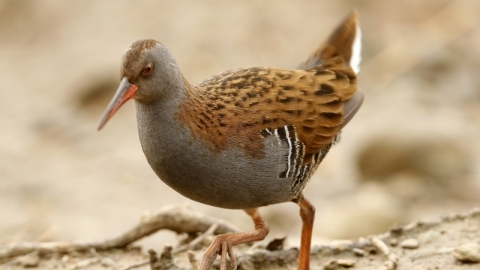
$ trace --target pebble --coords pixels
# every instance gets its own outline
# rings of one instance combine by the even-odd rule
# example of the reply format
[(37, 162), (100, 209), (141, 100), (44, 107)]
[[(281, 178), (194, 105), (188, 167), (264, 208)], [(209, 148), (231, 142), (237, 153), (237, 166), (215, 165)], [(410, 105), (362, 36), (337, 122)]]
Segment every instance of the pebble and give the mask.
[(115, 265), (115, 261), (112, 259), (108, 257), (103, 257), (100, 261), (101, 265), (107, 267), (114, 267)]
[(399, 241), (395, 238), (391, 238), (389, 241), (390, 246), (397, 246), (398, 242)]
[(355, 261), (350, 259), (337, 259), (336, 261), (338, 265), (344, 267), (349, 268), (354, 266), (355, 265)]
[(354, 248), (353, 251), (353, 253), (357, 256), (361, 257), (365, 256), (365, 251), (362, 249), (358, 248)]
[(67, 263), (68, 262), (70, 258), (69, 255), (63, 255), (61, 259), (62, 263)]
[(417, 239), (412, 238), (408, 238), (408, 239), (403, 240), (400, 244), (401, 247), (407, 249), (415, 249), (419, 247), (419, 243)]
[(284, 244), (286, 237), (283, 237), (279, 238), (275, 238), (267, 244), (266, 249), (270, 251), (274, 251), (283, 250), (284, 246)]
[(456, 260), (463, 262), (478, 263), (480, 262), (480, 245), (476, 243), (470, 242), (471, 243), (466, 243), (461, 245), (457, 247), (453, 250), (452, 254)]
[(336, 270), (340, 269), (349, 268), (353, 267), (355, 265), (355, 261), (350, 259), (337, 259), (324, 264), (324, 270)]

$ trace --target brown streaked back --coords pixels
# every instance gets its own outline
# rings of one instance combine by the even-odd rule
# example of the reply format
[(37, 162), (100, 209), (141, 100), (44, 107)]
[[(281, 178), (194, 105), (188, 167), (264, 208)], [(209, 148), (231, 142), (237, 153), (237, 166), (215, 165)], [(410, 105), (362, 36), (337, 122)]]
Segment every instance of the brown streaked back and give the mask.
[(322, 66), (307, 71), (303, 70), (286, 70), (270, 68), (253, 68), (230, 71), (225, 72), (204, 81), (195, 87), (191, 86), (185, 102), (177, 115), (180, 121), (188, 126), (193, 134), (209, 142), (213, 150), (221, 150), (228, 146), (227, 142), (244, 144), (244, 149), (253, 156), (262, 157), (263, 143), (260, 131), (268, 128), (273, 129), (288, 125), (294, 125), (298, 133), (298, 137), (306, 146), (306, 154), (315, 154), (331, 143), (339, 131), (343, 122), (343, 105), (356, 91), (356, 75), (350, 68), (346, 68), (340, 58), (336, 58)]

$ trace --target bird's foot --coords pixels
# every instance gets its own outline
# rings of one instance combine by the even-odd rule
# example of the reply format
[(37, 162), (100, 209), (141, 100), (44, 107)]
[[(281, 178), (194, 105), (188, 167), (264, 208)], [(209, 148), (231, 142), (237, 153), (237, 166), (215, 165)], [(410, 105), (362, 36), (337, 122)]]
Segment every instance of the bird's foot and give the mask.
[(217, 235), (214, 240), (205, 253), (197, 270), (207, 270), (212, 265), (218, 253), (221, 257), (220, 266), (220, 270), (227, 270), (227, 253), (230, 258), (232, 270), (237, 269), (237, 262), (232, 249), (233, 246), (245, 243), (262, 240), (265, 238), (269, 230), (267, 226), (259, 214), (258, 209), (255, 208), (251, 209), (245, 209), (245, 212), (254, 220), (255, 230), (247, 232), (245, 232)]
[(230, 258), (231, 264), (232, 269), (235, 270), (237, 267), (237, 263), (233, 251), (232, 247), (233, 247), (231, 234), (225, 234), (216, 236), (214, 240), (206, 251), (201, 260), (198, 270), (207, 270), (212, 265), (216, 258), (217, 254), (221, 256), (220, 267), (221, 270), (227, 270), (227, 253)]

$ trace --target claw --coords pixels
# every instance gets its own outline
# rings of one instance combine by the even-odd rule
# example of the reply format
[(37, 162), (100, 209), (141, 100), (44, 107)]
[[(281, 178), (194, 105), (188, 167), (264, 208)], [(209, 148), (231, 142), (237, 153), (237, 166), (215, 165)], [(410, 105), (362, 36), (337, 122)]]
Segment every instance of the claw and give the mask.
[(228, 250), (228, 254), (230, 258), (231, 264), (232, 269), (235, 270), (237, 269), (237, 262), (235, 256), (233, 252), (233, 250), (232, 246), (229, 246)]
[(233, 252), (232, 245), (230, 242), (228, 237), (224, 237), (228, 235), (218, 235), (214, 240), (203, 256), (200, 264), (197, 270), (207, 270), (212, 265), (216, 258), (217, 254), (221, 255), (220, 266), (220, 270), (227, 270), (227, 255), (230, 257), (232, 270), (236, 270), (237, 266), (236, 260)]

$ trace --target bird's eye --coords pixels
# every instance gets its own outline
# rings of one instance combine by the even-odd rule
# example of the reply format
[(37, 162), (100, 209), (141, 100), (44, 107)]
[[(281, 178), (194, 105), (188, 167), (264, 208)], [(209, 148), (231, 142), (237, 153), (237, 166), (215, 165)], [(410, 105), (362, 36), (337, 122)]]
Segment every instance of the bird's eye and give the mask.
[(143, 72), (143, 74), (146, 75), (148, 75), (152, 73), (153, 71), (153, 66), (152, 64), (148, 64), (144, 67)]

